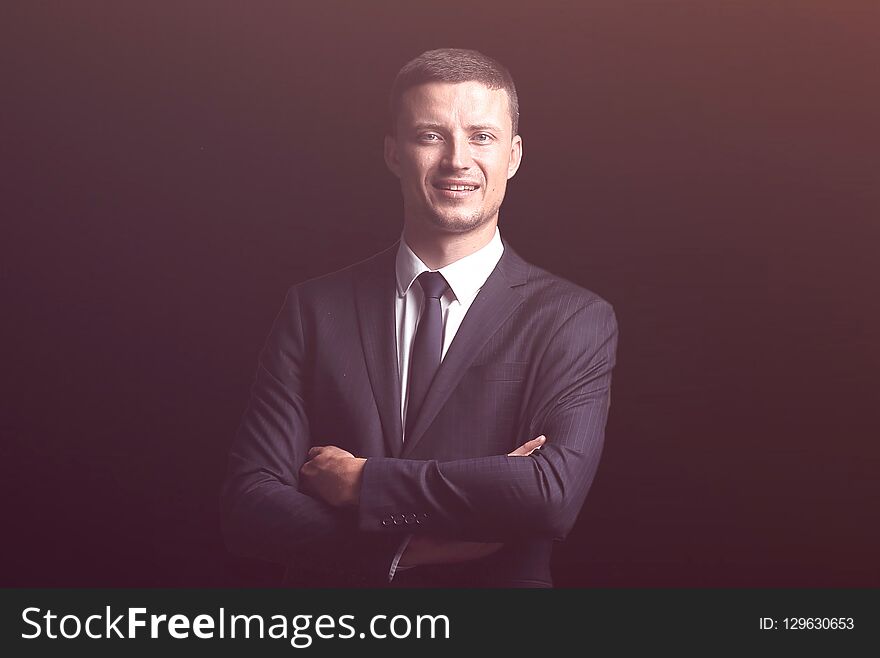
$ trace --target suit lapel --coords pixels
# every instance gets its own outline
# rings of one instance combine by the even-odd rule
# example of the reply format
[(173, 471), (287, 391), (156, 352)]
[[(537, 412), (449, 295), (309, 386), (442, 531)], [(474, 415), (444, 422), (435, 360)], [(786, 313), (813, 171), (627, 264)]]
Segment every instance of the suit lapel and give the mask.
[(406, 437), (401, 457), (405, 458), (410, 455), (460, 380), (466, 370), (489, 340), (524, 300), (516, 289), (527, 280), (529, 266), (505, 243), (504, 252), (498, 264), (483, 286), (467, 313), (452, 342), (428, 391), (410, 435)]
[(402, 430), (400, 412), (401, 398), (397, 358), (395, 320), (395, 282), (394, 263), (398, 246), (396, 242), (392, 247), (373, 258), (367, 270), (358, 272), (354, 283), (357, 312), (360, 333), (368, 374), (380, 417), (387, 454), (399, 458), (402, 445)]

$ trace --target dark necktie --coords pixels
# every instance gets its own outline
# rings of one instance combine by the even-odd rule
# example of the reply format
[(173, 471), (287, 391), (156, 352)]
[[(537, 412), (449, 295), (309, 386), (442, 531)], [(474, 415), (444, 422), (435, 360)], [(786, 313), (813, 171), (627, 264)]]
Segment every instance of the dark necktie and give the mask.
[(410, 433), (428, 390), (441, 361), (443, 341), (443, 330), (440, 298), (449, 287), (443, 276), (438, 272), (426, 272), (419, 275), (418, 281), (424, 293), (424, 302), (413, 344), (409, 370), (408, 398), (406, 416), (406, 436)]

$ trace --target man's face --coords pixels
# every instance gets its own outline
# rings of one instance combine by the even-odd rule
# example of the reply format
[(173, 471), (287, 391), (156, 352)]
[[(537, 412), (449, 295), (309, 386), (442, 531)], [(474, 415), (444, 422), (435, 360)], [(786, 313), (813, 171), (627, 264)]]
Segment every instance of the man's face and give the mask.
[(385, 138), (385, 160), (392, 172), (400, 178), (407, 226), (417, 230), (440, 231), (447, 233), (465, 233), (496, 222), (508, 181), (518, 170), (522, 152), (521, 137), (513, 135), (507, 94), (503, 89), (493, 90), (476, 81), (460, 83), (428, 83), (407, 90), (403, 95), (395, 135)]

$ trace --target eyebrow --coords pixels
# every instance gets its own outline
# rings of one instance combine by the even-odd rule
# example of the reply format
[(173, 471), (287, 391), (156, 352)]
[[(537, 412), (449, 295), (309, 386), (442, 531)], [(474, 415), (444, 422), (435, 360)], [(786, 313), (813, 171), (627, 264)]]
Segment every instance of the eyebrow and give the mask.
[[(487, 130), (497, 132), (503, 132), (501, 128), (492, 124), (474, 124), (465, 127), (466, 131), (470, 132), (482, 130)], [(420, 130), (431, 129), (440, 131), (445, 130), (445, 127), (436, 123), (422, 122), (415, 125), (415, 130)]]

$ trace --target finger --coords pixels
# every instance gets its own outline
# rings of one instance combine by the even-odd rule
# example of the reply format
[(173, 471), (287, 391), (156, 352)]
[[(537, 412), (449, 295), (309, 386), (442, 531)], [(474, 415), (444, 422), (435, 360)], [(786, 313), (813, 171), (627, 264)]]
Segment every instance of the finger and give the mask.
[(308, 458), (312, 459), (318, 455), (324, 450), (324, 446), (317, 446), (310, 448), (307, 454)]
[(546, 441), (546, 437), (542, 435), (527, 442), (523, 447), (525, 450), (525, 455), (527, 456), (531, 454), (537, 449), (541, 448), (545, 441)]
[(540, 448), (546, 440), (545, 436), (542, 435), (523, 444), (510, 453), (508, 453), (508, 456), (528, 456), (536, 449)]
[(309, 462), (307, 462), (302, 465), (299, 472), (300, 484), (306, 486), (311, 476), (314, 471), (314, 466)]

